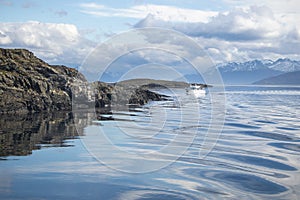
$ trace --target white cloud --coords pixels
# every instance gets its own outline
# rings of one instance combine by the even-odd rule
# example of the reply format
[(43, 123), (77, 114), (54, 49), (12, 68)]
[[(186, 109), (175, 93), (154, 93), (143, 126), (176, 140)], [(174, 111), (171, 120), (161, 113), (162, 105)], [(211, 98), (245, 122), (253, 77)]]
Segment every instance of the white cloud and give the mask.
[(0, 31), (0, 44), (5, 45), (12, 43), (12, 42), (9, 36), (7, 36), (4, 32)]
[(114, 17), (124, 17), (141, 19), (146, 17), (148, 14), (153, 15), (157, 18), (161, 20), (167, 21), (188, 22), (207, 22), (210, 17), (217, 15), (217, 12), (211, 11), (204, 11), (200, 10), (190, 9), (179, 8), (174, 6), (158, 5), (149, 4), (145, 5), (139, 5), (124, 9), (107, 7), (103, 5), (94, 3), (85, 3), (81, 4), (82, 10), (81, 12), (88, 14), (97, 16)]
[(216, 62), (233, 61), (243, 61), (251, 59), (268, 58), (288, 57), (296, 59), (300, 59), (299, 51), (300, 47), (299, 37), (300, 39), (300, 30), (292, 20), (286, 22), (276, 14), (273, 13), (271, 9), (265, 6), (253, 6), (249, 7), (244, 7), (236, 8), (230, 11), (224, 12), (210, 18), (210, 20), (206, 22), (196, 22), (198, 23), (184, 22), (164, 21), (152, 15), (149, 15), (134, 26), (138, 28), (149, 27), (160, 27), (173, 29), (182, 32), (195, 39), (203, 46)]
[(247, 9), (236, 9), (230, 12), (223, 13), (219, 13), (217, 16), (211, 17), (209, 21), (204, 23), (203, 22), (193, 23), (190, 22), (186, 23), (178, 23), (171, 21), (164, 21), (152, 15), (148, 15), (147, 17), (135, 25), (139, 28), (144, 27), (165, 27), (172, 28), (179, 31), (191, 36), (201, 36), (210, 38), (215, 37), (224, 39), (229, 40), (251, 40), (263, 38), (272, 38), (280, 36), (281, 25), (274, 17), (272, 12), (266, 7), (258, 7), (254, 6)]
[(275, 17), (281, 21), (282, 23), (291, 24), (296, 25), (294, 26), (300, 27), (300, 20), (296, 20), (300, 18), (300, 11), (299, 13), (300, 1), (298, 0), (288, 0), (284, 1), (278, 0), (222, 0), (224, 1), (229, 5), (231, 5), (231, 7), (248, 7), (254, 5), (256, 5), (260, 7), (262, 6), (266, 6), (270, 8), (273, 12)]
[(107, 7), (100, 4), (91, 3), (89, 4), (82, 4), (82, 11), (89, 14), (110, 17), (115, 16), (141, 19), (135, 26), (136, 28), (153, 27), (170, 28), (186, 34), (195, 39), (203, 46), (216, 62), (233, 61), (243, 61), (251, 59), (276, 59), (282, 57), (289, 57), (293, 59), (300, 59), (299, 48), (300, 50), (300, 20), (299, 22), (300, 14), (298, 11), (300, 4), (299, 0), (278, 1), (280, 0), (248, 0), (244, 1), (238, 0), (222, 0), (232, 9), (224, 12), (205, 11), (190, 9), (185, 9), (172, 6), (154, 5), (141, 5), (135, 6), (125, 9), (119, 9)]
[[(115, 77), (126, 73), (139, 66), (143, 66), (143, 71), (147, 66), (156, 65), (169, 66), (180, 73), (191, 73), (197, 70), (203, 72), (213, 65), (208, 57), (194, 41), (180, 33), (174, 31), (163, 29), (137, 29), (117, 35), (103, 43), (94, 50), (85, 61), (81, 67), (80, 70), (86, 74), (89, 80), (99, 79), (102, 74), (107, 73)], [(150, 69), (145, 73), (151, 73)]]
[(0, 45), (7, 47), (26, 48), (31, 50), (37, 55), (49, 62), (59, 63), (57, 62), (66, 63), (80, 63), (84, 57), (90, 49), (91, 43), (82, 37), (75, 25), (69, 24), (43, 23), (35, 21), (29, 21), (31, 22), (19, 23), (0, 23)]
[(279, 13), (295, 13), (299, 12), (299, 10), (300, 2), (297, 0), (288, 0), (284, 1), (278, 0), (222, 0), (225, 2), (235, 7), (236, 6), (249, 6), (254, 5), (263, 6), (267, 6), (271, 8), (274, 12)]
[(81, 6), (81, 7), (89, 9), (104, 9), (108, 7), (105, 6), (100, 4), (94, 3), (83, 3), (79, 5)]

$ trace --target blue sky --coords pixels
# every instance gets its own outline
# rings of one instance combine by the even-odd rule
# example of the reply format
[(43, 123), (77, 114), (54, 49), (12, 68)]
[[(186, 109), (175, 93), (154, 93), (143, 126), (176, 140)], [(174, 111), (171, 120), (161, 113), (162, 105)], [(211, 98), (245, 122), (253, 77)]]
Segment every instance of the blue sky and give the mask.
[(300, 21), (299, 6), (298, 0), (281, 1), (277, 0), (209, 0), (205, 1), (193, 0), (155, 0), (149, 1), (145, 0), (75, 1), (68, 0), (64, 1), (56, 0), (0, 0), (0, 47), (11, 48), (27, 48), (43, 59), (52, 64), (66, 64), (70, 66), (79, 66), (94, 48), (114, 35), (136, 28), (146, 28), (150, 27), (163, 28), (177, 31), (186, 35), (202, 46), (205, 52), (209, 54), (214, 63), (219, 63), (237, 61), (241, 62), (256, 59), (276, 59), (286, 57), (293, 59), (300, 60)]

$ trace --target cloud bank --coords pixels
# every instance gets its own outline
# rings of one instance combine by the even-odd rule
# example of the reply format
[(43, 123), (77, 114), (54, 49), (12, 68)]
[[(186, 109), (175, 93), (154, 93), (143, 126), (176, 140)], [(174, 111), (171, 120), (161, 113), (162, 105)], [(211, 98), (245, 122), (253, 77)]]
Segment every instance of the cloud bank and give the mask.
[(242, 61), (252, 59), (261, 59), (265, 58), (276, 59), (280, 57), (290, 57), (296, 59), (300, 59), (299, 55), (300, 43), (300, 29), (291, 21), (284, 20), (275, 16), (271, 9), (265, 6), (253, 6), (245, 8), (237, 8), (227, 12), (221, 12), (217, 15), (212, 17), (206, 22), (180, 22), (167, 20), (163, 20), (155, 15), (149, 15), (144, 19), (140, 20), (135, 26), (135, 28), (157, 27), (173, 29), (186, 34), (199, 42), (208, 52), (216, 62), (237, 61)]
[(0, 45), (6, 47), (22, 48), (26, 48), (31, 50), (35, 52), (38, 56), (52, 63), (80, 63), (86, 54), (90, 51), (92, 46), (92, 42), (84, 38), (80, 33), (75, 25), (69, 24), (45, 23), (34, 21), (22, 23), (0, 23)]

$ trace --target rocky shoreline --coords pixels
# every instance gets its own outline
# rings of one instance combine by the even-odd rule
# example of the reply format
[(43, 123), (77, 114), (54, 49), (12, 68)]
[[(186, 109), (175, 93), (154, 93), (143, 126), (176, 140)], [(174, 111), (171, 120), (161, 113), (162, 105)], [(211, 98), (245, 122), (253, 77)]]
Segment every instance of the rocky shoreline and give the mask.
[(72, 99), (80, 102), (75, 102), (76, 105), (84, 104), (88, 106), (99, 108), (103, 108), (115, 104), (132, 104), (143, 105), (152, 100), (157, 101), (166, 99), (166, 96), (152, 92), (147, 87), (138, 85), (131, 86), (118, 84), (113, 85), (102, 82), (97, 82), (89, 83), (84, 76), (75, 69), (60, 65), (50, 65), (37, 57), (31, 52), (25, 49), (6, 49), (0, 48), (0, 113), (28, 113), (58, 111), (68, 111), (72, 110)]

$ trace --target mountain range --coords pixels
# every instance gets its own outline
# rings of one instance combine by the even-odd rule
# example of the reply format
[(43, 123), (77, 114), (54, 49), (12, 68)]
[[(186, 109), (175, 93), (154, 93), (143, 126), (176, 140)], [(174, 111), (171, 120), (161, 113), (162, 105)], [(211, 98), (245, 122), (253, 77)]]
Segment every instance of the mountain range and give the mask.
[(258, 81), (269, 78), (281, 75), (286, 73), (290, 73), (283, 77), (280, 82), (282, 83), (286, 82), (282, 79), (288, 80), (288, 76), (293, 74), (293, 72), (300, 71), (300, 61), (291, 60), (291, 59), (286, 58), (284, 59), (279, 59), (275, 61), (269, 60), (256, 60), (244, 62), (233, 62), (222, 64), (216, 66), (219, 70), (222, 76), (223, 80), (225, 84), (251, 84)]

